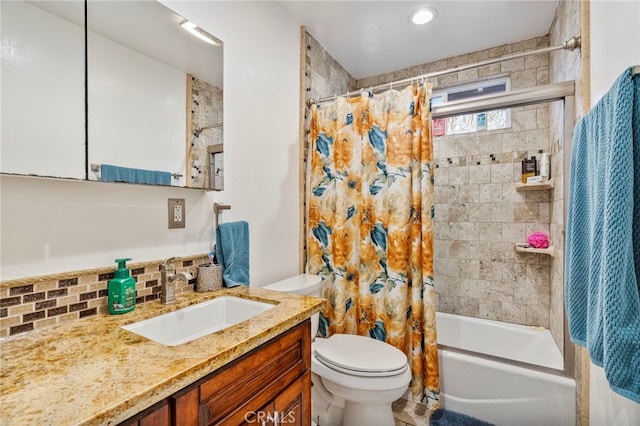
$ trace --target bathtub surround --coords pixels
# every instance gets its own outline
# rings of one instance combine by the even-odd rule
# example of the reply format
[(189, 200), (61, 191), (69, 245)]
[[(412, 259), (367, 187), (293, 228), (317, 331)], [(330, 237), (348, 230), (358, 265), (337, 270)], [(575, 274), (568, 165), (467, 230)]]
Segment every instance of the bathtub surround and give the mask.
[[(0, 282), (0, 338), (101, 314), (107, 314), (107, 282), (114, 278), (114, 266), (8, 280)], [(136, 305), (158, 300), (160, 293), (160, 266), (166, 259), (146, 262), (135, 262), (127, 265), (131, 271), (131, 275), (136, 281)], [(176, 282), (176, 294), (192, 292), (197, 279), (198, 265), (209, 262), (207, 254), (181, 257), (176, 263), (177, 272), (190, 273), (194, 278), (188, 282), (180, 281)]]
[[(511, 108), (511, 128), (434, 138), (435, 184), (435, 279), (439, 311), (544, 327), (549, 327), (549, 257), (545, 255), (514, 252), (513, 245), (517, 242), (525, 242), (528, 235), (535, 231), (549, 232), (551, 191), (516, 192), (515, 183), (520, 181), (520, 161), (533, 155), (539, 156), (539, 149), (549, 153), (549, 104)], [(431, 79), (435, 90), (497, 76), (509, 76), (512, 90), (549, 84), (549, 54), (540, 54)], [(543, 36), (430, 63), (358, 81), (358, 87), (365, 88), (391, 81), (549, 46), (549, 36)]]
[[(529, 152), (530, 145), (526, 144), (527, 136), (520, 140), (507, 134), (512, 130), (493, 131), (500, 139), (500, 148), (506, 139), (506, 146), (521, 144), (527, 148), (499, 153), (487, 152), (483, 154), (485, 158), (471, 157), (473, 174), (466, 173), (467, 178), (478, 178), (478, 170), (482, 168), (488, 169), (488, 177), (480, 176), (480, 180), (489, 178), (486, 182), (487, 189), (484, 193), (485, 204), (490, 201), (492, 194), (498, 198), (494, 209), (484, 207), (480, 210), (472, 208), (466, 211), (477, 216), (484, 214), (485, 221), (493, 215), (501, 220), (506, 220), (513, 211), (501, 211), (506, 203), (515, 203), (507, 198), (504, 202), (502, 197), (521, 197), (522, 207), (518, 208), (517, 222), (501, 222), (495, 227), (497, 243), (504, 245), (504, 256), (513, 256), (514, 261), (518, 255), (519, 262), (515, 264), (519, 274), (527, 276), (519, 278), (529, 290), (523, 293), (522, 285), (516, 290), (521, 304), (526, 305), (533, 303), (534, 307), (526, 307), (518, 312), (510, 312), (508, 302), (503, 317), (501, 288), (508, 283), (500, 282), (495, 290), (488, 286), (483, 297), (489, 299), (489, 303), (484, 303), (483, 312), (496, 319), (502, 318), (508, 321), (527, 323), (532, 319), (540, 325), (550, 326), (550, 317), (559, 318), (559, 331), (551, 330), (557, 342), (562, 342), (562, 305), (558, 313), (557, 308), (550, 307), (550, 292), (549, 288), (550, 272), (550, 263), (556, 259), (542, 255), (513, 253), (513, 242), (525, 241), (527, 234), (535, 230), (550, 233), (550, 220), (562, 220), (562, 203), (555, 203), (555, 199), (562, 199), (562, 182), (558, 183), (562, 178), (562, 164), (558, 158), (552, 159), (551, 177), (561, 186), (555, 195), (553, 190), (545, 192), (516, 193), (514, 188), (497, 190), (497, 185), (493, 184), (493, 193), (489, 190), (492, 186), (491, 178), (498, 179), (497, 168), (504, 167), (507, 174), (506, 166), (500, 166), (501, 161), (511, 162), (511, 175), (514, 182), (519, 180), (519, 160), (526, 155), (538, 155), (538, 147), (547, 152), (553, 153), (549, 136), (549, 112), (552, 107), (558, 108), (555, 103), (550, 105), (541, 105), (517, 108), (512, 119), (520, 135), (529, 135), (528, 139), (537, 146)], [(451, 67), (481, 60), (523, 52), (527, 50), (559, 44), (562, 37), (568, 38), (579, 33), (579, 29), (574, 28), (565, 21), (576, 22), (573, 17), (575, 2), (568, 2), (559, 9), (559, 15), (554, 23), (554, 28), (562, 28), (561, 36), (551, 44), (547, 36), (505, 45), (436, 62), (356, 82), (360, 89), (413, 75), (442, 70)], [(507, 73), (515, 77), (512, 81), (512, 88), (530, 87), (549, 83), (549, 55), (537, 55), (532, 57), (484, 67), (440, 78), (432, 82), (438, 85), (462, 84), (479, 79), (489, 78), (493, 75), (503, 76)], [(448, 258), (450, 246), (455, 256), (471, 256), (469, 234), (462, 231), (462, 240), (451, 240), (446, 242), (446, 250), (440, 251), (436, 240), (436, 258)], [(454, 181), (461, 178), (455, 172), (466, 166), (467, 156), (465, 151), (464, 156), (450, 154), (441, 158), (442, 166), (438, 163), (436, 174), (436, 195), (441, 184), (438, 180), (440, 168), (452, 167)], [(464, 313), (472, 312), (479, 316), (479, 299), (462, 298), (459, 305)], [(580, 56), (580, 50), (570, 52), (554, 53), (555, 57), (575, 59)], [(452, 263), (475, 260), (476, 265), (480, 259), (458, 259), (454, 257), (448, 266), (442, 265), (452, 271), (456, 270)], [(474, 135), (473, 140), (486, 142), (491, 140), (490, 133), (486, 131), (482, 135)], [(480, 196), (480, 187), (486, 185), (467, 181), (467, 185), (474, 185), (478, 188), (472, 193), (477, 201)], [(494, 270), (492, 275), (490, 269), (483, 272), (484, 276), (499, 277), (503, 279), (502, 270)], [(562, 245), (562, 240), (552, 236), (561, 234), (561, 229), (555, 227), (556, 234), (551, 233), (551, 240)], [(503, 226), (511, 242), (504, 244), (502, 232)], [(458, 273), (464, 273), (465, 268), (453, 273), (454, 283), (459, 280)], [(436, 291), (440, 288), (441, 281), (436, 274)], [(460, 212), (454, 208), (450, 210), (454, 218)], [(471, 270), (475, 276), (479, 276), (475, 264)], [(480, 222), (478, 226), (487, 227), (491, 222)], [(514, 183), (501, 182), (500, 185), (511, 187)], [(496, 164), (494, 175), (490, 175), (492, 164)], [(463, 136), (447, 136), (451, 139), (462, 139)], [(479, 149), (480, 145), (474, 145), (474, 149)], [(440, 220), (436, 210), (436, 221)], [(437, 259), (435, 268), (439, 268)], [(449, 179), (448, 169), (445, 174)], [(564, 81), (564, 78), (553, 81)], [(454, 149), (449, 146), (443, 149)], [(483, 281), (477, 278), (472, 281)], [(466, 198), (470, 198), (467, 190)], [(537, 210), (533, 210), (533, 206), (537, 206)], [(475, 257), (480, 255), (474, 251)], [(514, 273), (509, 280), (513, 280)], [(473, 205), (479, 207), (480, 203)], [(449, 214), (449, 209), (444, 213)]]

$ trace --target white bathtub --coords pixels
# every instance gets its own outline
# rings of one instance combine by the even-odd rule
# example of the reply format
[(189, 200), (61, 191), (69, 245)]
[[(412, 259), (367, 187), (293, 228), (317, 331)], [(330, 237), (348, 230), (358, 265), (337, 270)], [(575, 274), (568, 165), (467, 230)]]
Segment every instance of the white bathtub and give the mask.
[(575, 381), (562, 376), (563, 365), (562, 356), (548, 330), (437, 312), (437, 325), (440, 369), (441, 407), (468, 415), (502, 426), (575, 426)]

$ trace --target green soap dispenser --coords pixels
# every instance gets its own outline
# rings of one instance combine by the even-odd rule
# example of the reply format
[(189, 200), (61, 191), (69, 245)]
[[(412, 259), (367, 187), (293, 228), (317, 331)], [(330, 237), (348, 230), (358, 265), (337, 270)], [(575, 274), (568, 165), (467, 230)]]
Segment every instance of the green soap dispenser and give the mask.
[(115, 261), (118, 265), (113, 278), (108, 284), (108, 310), (109, 314), (121, 314), (129, 312), (135, 308), (136, 298), (136, 280), (130, 276), (130, 272), (125, 263), (131, 258), (124, 259), (116, 259)]

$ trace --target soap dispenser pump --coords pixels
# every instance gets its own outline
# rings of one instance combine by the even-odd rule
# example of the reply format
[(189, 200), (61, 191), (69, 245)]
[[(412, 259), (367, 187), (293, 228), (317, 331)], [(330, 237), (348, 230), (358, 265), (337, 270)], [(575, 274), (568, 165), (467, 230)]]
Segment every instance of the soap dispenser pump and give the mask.
[(115, 261), (118, 265), (113, 278), (108, 282), (108, 310), (109, 314), (121, 314), (129, 312), (135, 308), (136, 298), (136, 280), (130, 276), (130, 272), (125, 263), (131, 258), (115, 259)]

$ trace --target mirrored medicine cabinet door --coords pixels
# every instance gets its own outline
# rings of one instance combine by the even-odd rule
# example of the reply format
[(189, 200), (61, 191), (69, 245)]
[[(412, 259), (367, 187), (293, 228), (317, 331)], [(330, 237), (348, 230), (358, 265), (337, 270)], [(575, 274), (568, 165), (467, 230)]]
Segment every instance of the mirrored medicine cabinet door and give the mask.
[(223, 168), (223, 49), (221, 41), (198, 27), (185, 30), (189, 23), (160, 3), (153, 1), (109, 1), (89, 0), (86, 4), (87, 12), (85, 57), (85, 3), (81, 1), (20, 1), (2, 2), (2, 158), (0, 172), (13, 174), (178, 186), (191, 188), (222, 189)]

